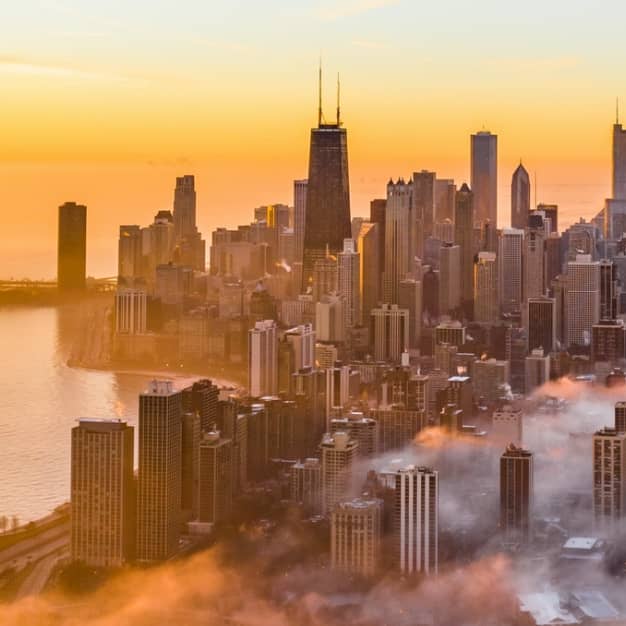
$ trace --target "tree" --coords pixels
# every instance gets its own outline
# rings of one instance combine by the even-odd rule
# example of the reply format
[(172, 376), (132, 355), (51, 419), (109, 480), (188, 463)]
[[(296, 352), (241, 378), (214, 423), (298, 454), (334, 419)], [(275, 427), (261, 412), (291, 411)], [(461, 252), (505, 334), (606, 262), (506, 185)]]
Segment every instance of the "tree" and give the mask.
[(9, 522), (9, 521), (6, 515), (2, 515), (1, 517), (0, 515), (0, 531), (3, 533), (7, 530)]
[(18, 529), (19, 525), (19, 518), (17, 515), (13, 515), (11, 519), (11, 529), (14, 531)]

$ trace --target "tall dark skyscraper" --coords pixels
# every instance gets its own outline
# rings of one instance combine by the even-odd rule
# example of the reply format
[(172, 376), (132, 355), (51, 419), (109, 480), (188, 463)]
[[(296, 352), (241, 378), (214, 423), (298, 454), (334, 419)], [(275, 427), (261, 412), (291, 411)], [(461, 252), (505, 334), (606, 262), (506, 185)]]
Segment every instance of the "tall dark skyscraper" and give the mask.
[(528, 217), (530, 210), (530, 179), (527, 171), (520, 161), (520, 163), (513, 174), (511, 188), (511, 228), (524, 229), (528, 226)]
[(59, 207), (58, 230), (58, 267), (57, 271), (58, 289), (65, 291), (85, 289), (86, 267), (86, 206), (77, 204), (73, 202), (67, 202)]
[(470, 315), (473, 310), (473, 266), (474, 252), (473, 248), (474, 200), (473, 194), (465, 182), (457, 192), (455, 199), (455, 243), (461, 247), (461, 298), (464, 311)]
[(488, 220), (497, 227), (497, 136), (487, 131), (482, 131), (471, 135), (471, 185), (474, 196), (474, 219), (481, 224)]
[(347, 137), (346, 129), (342, 127), (338, 96), (336, 123), (324, 123), (321, 104), (321, 70), (320, 72), (320, 100), (318, 112), (318, 127), (311, 130), (308, 183), (306, 201), (306, 215), (303, 258), (303, 291), (308, 287), (312, 279), (314, 265), (316, 260), (326, 258), (327, 248), (331, 255), (337, 253), (343, 249), (343, 240), (351, 238), (351, 227), (348, 168)]
[(617, 118), (616, 122), (613, 126), (613, 144), (612, 149), (613, 156), (612, 167), (612, 199), (626, 200), (626, 130), (623, 129)]
[(187, 175), (176, 178), (176, 185), (174, 195), (173, 215), (175, 232), (176, 238), (181, 238), (189, 236), (195, 233), (196, 225), (196, 203), (195, 180), (193, 175)]
[(174, 259), (177, 263), (190, 266), (199, 271), (205, 271), (206, 246), (196, 225), (196, 202), (195, 179), (193, 175), (186, 175), (176, 178), (176, 185), (174, 195), (173, 214), (174, 232), (176, 245)]
[(531, 516), (533, 493), (533, 456), (531, 452), (517, 447), (510, 443), (500, 459), (500, 526), (505, 540), (526, 541), (531, 537)]

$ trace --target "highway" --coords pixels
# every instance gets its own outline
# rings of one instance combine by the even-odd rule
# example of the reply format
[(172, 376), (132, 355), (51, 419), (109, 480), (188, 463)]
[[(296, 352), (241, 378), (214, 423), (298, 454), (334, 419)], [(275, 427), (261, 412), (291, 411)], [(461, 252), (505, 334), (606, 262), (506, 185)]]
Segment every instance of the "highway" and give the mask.
[(69, 546), (70, 536), (70, 524), (67, 522), (31, 538), (20, 542), (1, 551), (0, 552), (0, 572), (12, 567), (16, 569), (21, 569), (26, 563), (37, 561), (66, 546)]
[(29, 596), (38, 594), (42, 592), (56, 564), (69, 555), (68, 546), (66, 545), (39, 560), (30, 574), (23, 582), (15, 597), (16, 600)]

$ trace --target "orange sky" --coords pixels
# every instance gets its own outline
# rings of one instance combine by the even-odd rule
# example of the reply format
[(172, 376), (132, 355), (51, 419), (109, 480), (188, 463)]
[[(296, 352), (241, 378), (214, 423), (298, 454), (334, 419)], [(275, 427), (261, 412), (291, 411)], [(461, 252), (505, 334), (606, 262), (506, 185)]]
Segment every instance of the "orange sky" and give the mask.
[(292, 179), (306, 176), (309, 127), (315, 122), (318, 56), (321, 48), (325, 59), (324, 103), (328, 117), (333, 116), (335, 72), (342, 72), (342, 111), (348, 134), (353, 215), (366, 215), (370, 198), (384, 196), (386, 180), (426, 168), (464, 182), (469, 174), (469, 135), (483, 127), (499, 135), (499, 226), (508, 226), (510, 176), (520, 159), (538, 180), (538, 202), (558, 202), (563, 226), (580, 216), (593, 217), (609, 193), (611, 125), (614, 117), (615, 76), (621, 74), (626, 52), (620, 28), (626, 8), (610, 0), (612, 15), (583, 0), (558, 0), (548, 5), (531, 0), (522, 14), (489, 0), (478, 6), (454, 0), (424, 6), (403, 0), (268, 1), (262, 10), (252, 1), (207, 3), (191, 0), (184, 13), (168, 2), (107, 3), (87, 6), (74, 0), (27, 0), (9, 7), (0, 27), (0, 138), (0, 202), (4, 222), (0, 234), (0, 276), (53, 277), (56, 263), (56, 207), (67, 199), (88, 204), (88, 273), (99, 276), (115, 274), (118, 224), (147, 224), (157, 210), (171, 207), (174, 179), (181, 174), (196, 174), (199, 225), (208, 241), (212, 228), (249, 222), (255, 205), (292, 201)]

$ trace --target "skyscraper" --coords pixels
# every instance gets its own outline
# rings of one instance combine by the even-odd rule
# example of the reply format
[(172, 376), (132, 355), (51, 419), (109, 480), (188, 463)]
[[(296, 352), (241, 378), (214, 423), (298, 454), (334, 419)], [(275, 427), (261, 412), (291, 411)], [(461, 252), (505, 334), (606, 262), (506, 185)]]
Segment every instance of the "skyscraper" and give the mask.
[(456, 187), (454, 180), (448, 179), (435, 179), (435, 219), (436, 223), (443, 223), (447, 220), (454, 221), (454, 210)]
[(520, 161), (520, 163), (513, 174), (511, 186), (511, 228), (520, 229), (525, 229), (528, 225), (528, 217), (530, 210), (530, 179), (528, 173)]
[(590, 255), (577, 255), (575, 261), (569, 261), (567, 265), (566, 323), (566, 346), (576, 345), (585, 346), (590, 345), (592, 326), (598, 322), (600, 313), (600, 276), (599, 263), (592, 261)]
[(276, 323), (272, 320), (264, 320), (256, 323), (254, 328), (249, 330), (248, 354), (248, 380), (250, 397), (258, 397), (277, 394), (278, 385), (278, 344)]
[(87, 211), (86, 206), (77, 204), (73, 202), (67, 202), (59, 207), (58, 220), (58, 250), (57, 281), (59, 290), (68, 291), (81, 290), (85, 288), (86, 270), (86, 227)]
[(620, 432), (614, 428), (604, 428), (593, 435), (593, 506), (594, 524), (598, 532), (607, 533), (616, 528), (623, 520), (626, 510), (626, 433)]
[(415, 219), (412, 206), (413, 196), (413, 184), (400, 179), (395, 184), (391, 179), (387, 185), (387, 199), (385, 213), (385, 253), (383, 287), (383, 295), (385, 303), (398, 304), (398, 297), (399, 283), (409, 274), (415, 254)]
[(133, 472), (133, 428), (120, 420), (90, 419), (80, 419), (78, 425), (72, 429), (71, 459), (71, 555), (72, 561), (81, 561), (91, 567), (118, 567), (133, 559), (135, 542), (135, 511), (136, 503)]
[(613, 142), (612, 151), (613, 155), (612, 164), (612, 199), (621, 200), (626, 200), (626, 130), (624, 130), (618, 119), (613, 126)]
[(234, 483), (233, 470), (235, 466), (232, 440), (221, 437), (220, 431), (205, 432), (199, 446), (198, 499), (198, 518), (200, 522), (215, 523), (226, 521), (229, 517), (231, 512)]
[(474, 194), (474, 218), (476, 222), (482, 224), (487, 221), (497, 227), (497, 136), (487, 131), (482, 131), (471, 135), (471, 187)]
[(474, 267), (474, 321), (479, 323), (492, 324), (498, 320), (499, 316), (498, 281), (496, 254), (492, 252), (479, 252)]
[(380, 255), (380, 242), (381, 232), (379, 223), (369, 222), (362, 222), (357, 241), (357, 249), (359, 253), (360, 265), (360, 271), (359, 275), (360, 281), (360, 296), (361, 312), (360, 317), (361, 321), (369, 319), (370, 313), (380, 302), (381, 287), (382, 259)]
[(500, 528), (506, 541), (528, 541), (531, 536), (533, 488), (533, 456), (531, 452), (517, 447), (513, 444), (509, 444), (500, 459)]
[(438, 570), (438, 501), (439, 497), (438, 472), (429, 468), (409, 466), (396, 472), (395, 482), (394, 529), (394, 551), (397, 565), (401, 571), (408, 574), (418, 572), (429, 574), (436, 574)]
[(138, 486), (137, 519), (137, 560), (144, 562), (165, 561), (177, 551), (181, 519), (182, 392), (174, 390), (171, 381), (152, 380), (147, 391), (139, 395)]
[(294, 261), (297, 263), (302, 263), (303, 259), (304, 238), (306, 219), (306, 203), (308, 180), (303, 179), (294, 181)]
[(371, 341), (374, 347), (374, 358), (379, 361), (386, 361), (399, 362), (403, 352), (408, 351), (410, 334), (409, 329), (409, 314), (407, 309), (402, 309), (395, 305), (382, 304), (382, 307), (371, 310), (371, 329), (370, 333)]
[(617, 266), (609, 259), (604, 259), (600, 261), (600, 320), (613, 320), (617, 318), (618, 312), (618, 305), (620, 292), (617, 271)]
[(399, 290), (398, 303), (400, 308), (408, 310), (409, 340), (409, 347), (412, 349), (419, 349), (422, 327), (422, 311), (423, 307), (422, 288), (422, 281), (408, 278), (401, 281), (399, 285)]
[(143, 266), (142, 235), (142, 229), (137, 225), (121, 225), (119, 230), (118, 253), (118, 286), (132, 286), (135, 279), (142, 276)]
[(181, 177), (176, 177), (176, 185), (174, 193), (173, 216), (175, 233), (177, 240), (194, 234), (196, 230), (196, 203), (195, 180), (193, 175), (186, 175)]
[(206, 271), (206, 246), (196, 225), (196, 202), (195, 179), (192, 174), (176, 178), (176, 185), (174, 193), (173, 217), (175, 244), (175, 259), (177, 263), (189, 266), (198, 271)]
[(336, 432), (332, 434), (325, 434), (320, 445), (321, 455), (321, 478), (322, 510), (324, 514), (330, 513), (337, 502), (346, 497), (350, 485), (352, 470), (358, 451), (358, 442), (350, 438), (348, 434), (343, 432)]
[(412, 195), (413, 217), (415, 221), (414, 240), (416, 243), (415, 253), (421, 260), (424, 255), (424, 241), (433, 234), (433, 228), (435, 220), (435, 185), (436, 173), (423, 170), (422, 171), (413, 173), (412, 182)]
[(321, 103), (321, 68), (320, 70), (320, 99), (318, 113), (318, 127), (311, 130), (308, 183), (306, 198), (306, 212), (303, 257), (303, 290), (307, 287), (312, 276), (315, 260), (325, 257), (328, 250), (332, 255), (337, 253), (343, 248), (343, 240), (351, 237), (351, 228), (347, 139), (346, 129), (342, 127), (340, 115), (339, 100), (337, 104), (337, 114), (335, 123), (324, 123)]
[(443, 315), (448, 315), (455, 311), (461, 305), (461, 250), (459, 245), (444, 244), (440, 250), (439, 285), (439, 312)]
[(527, 228), (525, 233), (523, 249), (523, 267), (524, 271), (523, 284), (523, 298), (525, 303), (530, 298), (540, 297), (544, 295), (544, 248), (545, 232), (538, 228)]
[(521, 311), (523, 287), (522, 253), (524, 241), (524, 230), (511, 228), (503, 230), (500, 238), (498, 258), (499, 268), (499, 284), (500, 304), (502, 312), (508, 314)]
[(344, 310), (345, 328), (348, 329), (361, 325), (360, 284), (360, 254), (356, 249), (356, 245), (354, 239), (346, 239), (343, 243), (343, 250), (337, 254), (338, 278), (338, 293), (343, 298), (344, 304)]
[(550, 298), (546, 296), (531, 298), (526, 302), (526, 321), (525, 325), (527, 329), (528, 347), (529, 352), (537, 348), (542, 348), (547, 355), (554, 350), (556, 346), (556, 303), (554, 298)]
[(378, 568), (381, 551), (382, 519), (383, 501), (376, 499), (357, 498), (357, 499), (339, 502), (333, 507), (331, 517), (331, 567), (350, 575), (371, 576), (375, 574)]
[(465, 182), (456, 194), (455, 203), (455, 243), (461, 247), (461, 301), (465, 312), (472, 313), (473, 288), (474, 228), (474, 203), (473, 194)]

